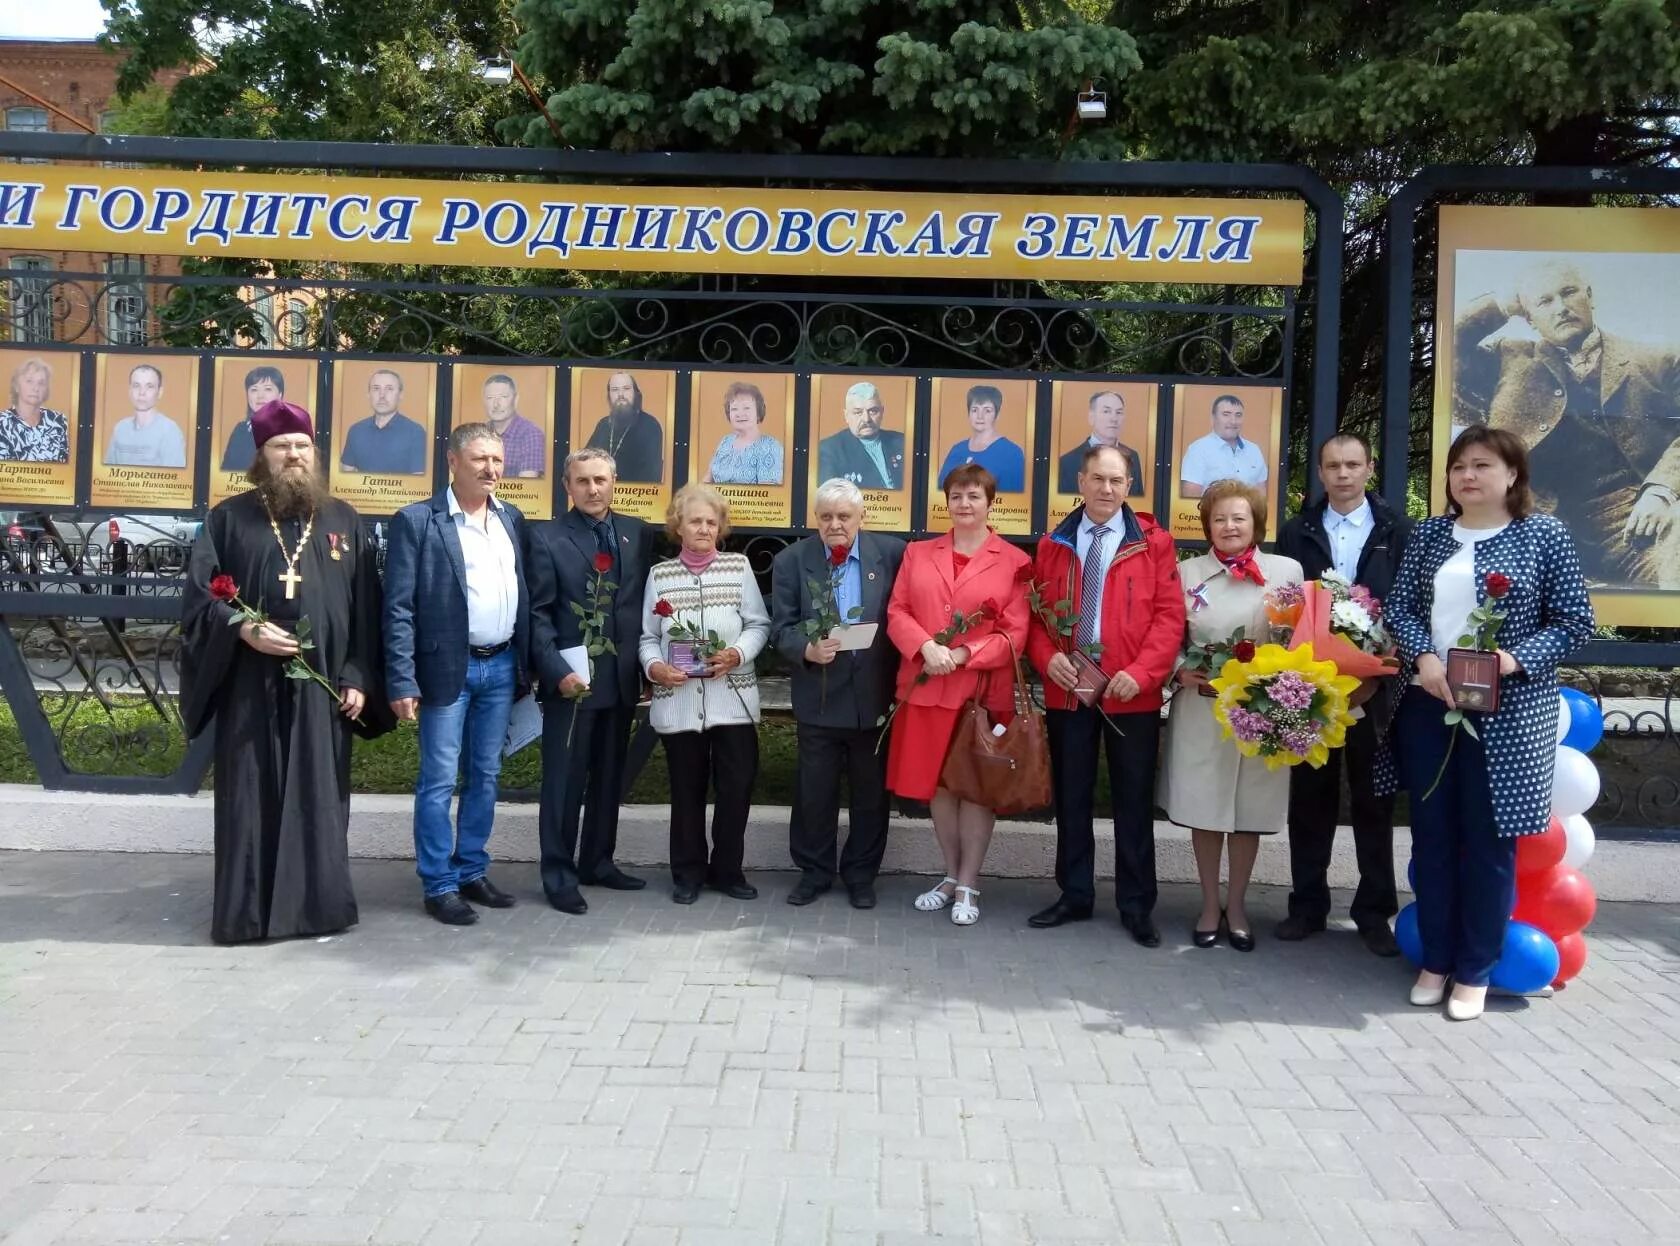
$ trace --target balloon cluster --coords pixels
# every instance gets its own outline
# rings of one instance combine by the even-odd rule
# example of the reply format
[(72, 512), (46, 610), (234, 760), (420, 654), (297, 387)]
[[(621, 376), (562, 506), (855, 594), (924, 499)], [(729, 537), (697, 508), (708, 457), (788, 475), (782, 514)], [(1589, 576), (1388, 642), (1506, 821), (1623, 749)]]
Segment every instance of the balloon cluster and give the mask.
[[(1516, 902), (1506, 929), (1501, 956), (1491, 973), (1490, 986), (1522, 995), (1568, 982), (1581, 972), (1588, 957), (1582, 932), (1596, 914), (1596, 893), (1580, 871), (1595, 851), (1595, 834), (1584, 814), (1596, 801), (1601, 787), (1597, 769), (1587, 756), (1603, 737), (1602, 713), (1594, 699), (1573, 688), (1563, 688), (1561, 696), (1550, 823), (1544, 833), (1518, 839)], [(1422, 961), (1415, 902), (1400, 912), (1394, 931), (1402, 950), (1415, 965)]]

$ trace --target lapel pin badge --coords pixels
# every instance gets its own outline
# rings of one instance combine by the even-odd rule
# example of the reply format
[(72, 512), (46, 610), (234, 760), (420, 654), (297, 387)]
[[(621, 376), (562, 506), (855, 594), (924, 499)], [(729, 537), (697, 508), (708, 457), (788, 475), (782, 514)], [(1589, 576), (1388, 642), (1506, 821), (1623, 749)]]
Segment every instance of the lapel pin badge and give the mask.
[(867, 575), (867, 579), (872, 581), (876, 579), (876, 573), (870, 571)]
[(336, 533), (329, 533), (330, 553), (331, 559), (335, 561), (341, 561), (340, 540), (340, 535)]

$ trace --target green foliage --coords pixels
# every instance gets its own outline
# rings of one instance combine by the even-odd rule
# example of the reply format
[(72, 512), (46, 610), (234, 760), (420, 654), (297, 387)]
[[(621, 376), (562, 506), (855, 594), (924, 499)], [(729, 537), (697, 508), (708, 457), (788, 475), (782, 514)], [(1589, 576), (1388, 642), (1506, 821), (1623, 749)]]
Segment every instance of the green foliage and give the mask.
[(510, 87), (483, 82), (477, 66), (511, 41), (510, 0), (102, 0), (111, 17), (105, 39), (128, 52), (118, 87), (127, 96), (139, 95), (161, 72), (188, 71), (169, 93), (164, 120), (167, 133), (211, 137), (403, 142), (484, 142), (515, 103)]
[[(1131, 35), (1081, 16), (1072, 5), (1045, 3), (1036, 11), (998, 0), (622, 0), (519, 0), (514, 13), (522, 27), (517, 57), (526, 70), (556, 85), (547, 105), (572, 146), (620, 149), (1002, 156), (1051, 154), (1059, 149), (1077, 90), (1092, 77), (1117, 83), (1140, 67)], [(536, 146), (555, 142), (542, 119), (532, 114), (503, 125), (502, 135)]]

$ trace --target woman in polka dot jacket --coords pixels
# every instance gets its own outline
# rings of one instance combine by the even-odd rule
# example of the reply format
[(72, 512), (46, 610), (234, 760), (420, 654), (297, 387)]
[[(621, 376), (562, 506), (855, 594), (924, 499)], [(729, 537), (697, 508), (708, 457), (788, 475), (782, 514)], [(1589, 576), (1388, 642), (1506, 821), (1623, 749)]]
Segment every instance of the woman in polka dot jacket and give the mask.
[[(1378, 790), (1404, 786), (1410, 794), (1414, 876), (1423, 964), (1410, 998), (1418, 1006), (1439, 1005), (1452, 978), (1448, 1017), (1461, 1021), (1478, 1017), (1514, 902), (1516, 838), (1542, 832), (1549, 821), (1559, 699), (1556, 666), (1589, 639), (1594, 625), (1591, 604), (1573, 541), (1564, 525), (1550, 516), (1532, 515), (1526, 449), (1510, 432), (1478, 426), (1461, 433), (1449, 453), (1446, 468), (1448, 514), (1421, 523), (1406, 552), (1385, 610), (1385, 620), (1399, 646), (1410, 685), (1399, 700), (1379, 762)], [(1443, 721), (1453, 701), (1445, 676), (1445, 655), (1472, 626), (1469, 615), (1495, 598), (1504, 616), (1496, 636), (1500, 674), (1499, 708), (1494, 713), (1466, 715), (1476, 734)]]

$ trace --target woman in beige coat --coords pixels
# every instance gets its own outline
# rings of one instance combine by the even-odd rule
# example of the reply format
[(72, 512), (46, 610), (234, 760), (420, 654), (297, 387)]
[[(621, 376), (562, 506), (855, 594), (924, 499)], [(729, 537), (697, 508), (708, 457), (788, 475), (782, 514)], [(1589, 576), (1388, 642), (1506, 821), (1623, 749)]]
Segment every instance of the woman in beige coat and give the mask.
[[(1288, 769), (1268, 770), (1261, 758), (1244, 757), (1213, 717), (1214, 699), (1197, 694), (1210, 678), (1206, 671), (1180, 667), (1164, 737), (1159, 802), (1172, 822), (1190, 828), (1204, 903), (1192, 937), (1197, 947), (1213, 947), (1223, 931), (1236, 951), (1251, 951), (1255, 944), (1246, 908), (1246, 892), (1257, 856), (1260, 835), (1280, 832), (1286, 825), (1289, 782)], [(1233, 479), (1212, 483), (1199, 500), (1201, 524), (1212, 550), (1179, 564), (1178, 571), (1187, 596), (1187, 650), (1227, 641), (1240, 626), (1245, 638), (1262, 644), (1269, 638), (1264, 598), (1268, 587), (1303, 581), (1302, 567), (1294, 559), (1258, 552), (1266, 531), (1267, 501), (1258, 489)], [(1221, 906), (1219, 888), (1221, 855), (1229, 843), (1228, 896)]]

